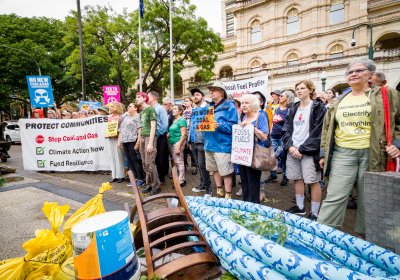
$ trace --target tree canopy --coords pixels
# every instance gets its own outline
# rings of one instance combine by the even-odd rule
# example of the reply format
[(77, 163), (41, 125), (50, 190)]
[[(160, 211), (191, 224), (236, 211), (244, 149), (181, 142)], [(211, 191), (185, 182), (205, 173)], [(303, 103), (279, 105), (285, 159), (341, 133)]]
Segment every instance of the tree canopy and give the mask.
[[(25, 75), (38, 75), (40, 67), (41, 74), (51, 76), (54, 96), (58, 105), (71, 101), (81, 101), (81, 76), (77, 16), (76, 12), (72, 12), (63, 21), (47, 18), (26, 18), (15, 15), (0, 15), (0, 106), (6, 107), (15, 99), (26, 100), (28, 95)], [(83, 10), (82, 18), (85, 59), (87, 96), (93, 100), (100, 100), (102, 93), (100, 88), (104, 85), (119, 85), (121, 89), (122, 102), (127, 103), (131, 93), (137, 91), (139, 75), (139, 43), (138, 24), (139, 16), (137, 10), (129, 14), (126, 10), (118, 14), (110, 7), (86, 6)], [(190, 0), (182, 0), (173, 10), (173, 32), (174, 74), (175, 86), (180, 82), (179, 72), (184, 68), (185, 63), (192, 63), (201, 69), (199, 74), (205, 82), (213, 76), (212, 71), (218, 54), (224, 50), (221, 39), (209, 28), (205, 19), (195, 17), (195, 6), (190, 4)], [(141, 18), (142, 37), (143, 91), (156, 90), (162, 93), (170, 87), (169, 0), (145, 0), (145, 9), (144, 18)]]

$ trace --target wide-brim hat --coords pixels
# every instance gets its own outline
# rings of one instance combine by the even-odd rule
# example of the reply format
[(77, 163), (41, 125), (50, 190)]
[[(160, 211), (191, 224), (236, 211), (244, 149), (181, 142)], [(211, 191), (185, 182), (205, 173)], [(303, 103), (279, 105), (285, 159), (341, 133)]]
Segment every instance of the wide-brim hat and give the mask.
[(107, 114), (109, 114), (109, 107), (107, 106), (103, 106), (101, 107), (96, 110), (101, 111), (102, 111), (106, 113)]
[(222, 82), (218, 81), (216, 81), (210, 86), (208, 86), (209, 91), (210, 90), (213, 89), (213, 88), (222, 90), (224, 94), (224, 98), (227, 99), (227, 93), (225, 87), (225, 86)]
[(193, 96), (196, 92), (199, 92), (202, 96), (206, 96), (205, 95), (199, 88), (194, 88), (190, 90), (190, 91)]
[(273, 94), (277, 94), (275, 95), (281, 96), (281, 91), (278, 89), (276, 89), (272, 91), (271, 94), (272, 95)]
[(261, 92), (257, 91), (250, 93), (254, 95), (258, 94), (261, 98), (263, 102), (262, 108), (263, 107), (266, 105), (266, 97)]

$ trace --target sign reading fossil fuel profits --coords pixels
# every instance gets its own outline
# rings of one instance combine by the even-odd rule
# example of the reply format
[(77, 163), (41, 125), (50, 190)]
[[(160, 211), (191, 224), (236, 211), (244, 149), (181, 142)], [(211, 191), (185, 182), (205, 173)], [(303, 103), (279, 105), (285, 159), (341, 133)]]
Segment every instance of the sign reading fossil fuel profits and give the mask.
[(239, 125), (232, 125), (232, 143), (231, 158), (231, 162), (234, 163), (246, 166), (251, 166), (253, 157), (254, 139), (254, 125), (247, 125), (243, 127)]
[(21, 135), (21, 141), (24, 169), (40, 171), (48, 170), (59, 171), (74, 171), (83, 170), (87, 171), (104, 170), (110, 170), (107, 142), (105, 136), (107, 116), (96, 116), (90, 118), (71, 120), (37, 119), (20, 119), (19, 123)]

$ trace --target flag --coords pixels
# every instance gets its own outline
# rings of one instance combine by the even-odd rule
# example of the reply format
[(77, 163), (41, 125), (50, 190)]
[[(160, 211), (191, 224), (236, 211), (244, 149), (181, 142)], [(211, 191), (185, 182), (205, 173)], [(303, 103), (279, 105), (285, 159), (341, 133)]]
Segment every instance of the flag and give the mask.
[(140, 16), (142, 19), (144, 16), (144, 0), (139, 0), (139, 4)]

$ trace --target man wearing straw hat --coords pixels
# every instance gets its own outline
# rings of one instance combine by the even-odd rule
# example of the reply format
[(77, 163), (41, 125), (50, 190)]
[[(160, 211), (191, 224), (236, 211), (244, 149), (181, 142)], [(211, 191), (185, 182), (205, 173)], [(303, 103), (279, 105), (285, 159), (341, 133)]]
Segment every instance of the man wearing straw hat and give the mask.
[[(238, 123), (238, 117), (235, 105), (233, 101), (227, 99), (227, 95), (224, 84), (219, 81), (215, 81), (213, 85), (209, 87), (211, 97), (212, 101), (209, 105), (214, 107), (214, 125), (215, 131), (205, 133), (205, 144), (204, 148), (206, 152), (206, 167), (209, 172), (213, 172), (214, 179), (217, 187), (217, 196), (227, 198), (231, 198), (232, 188), (232, 180), (233, 166), (231, 162), (232, 126), (233, 125)], [(223, 185), (225, 188), (225, 195), (224, 192)]]

